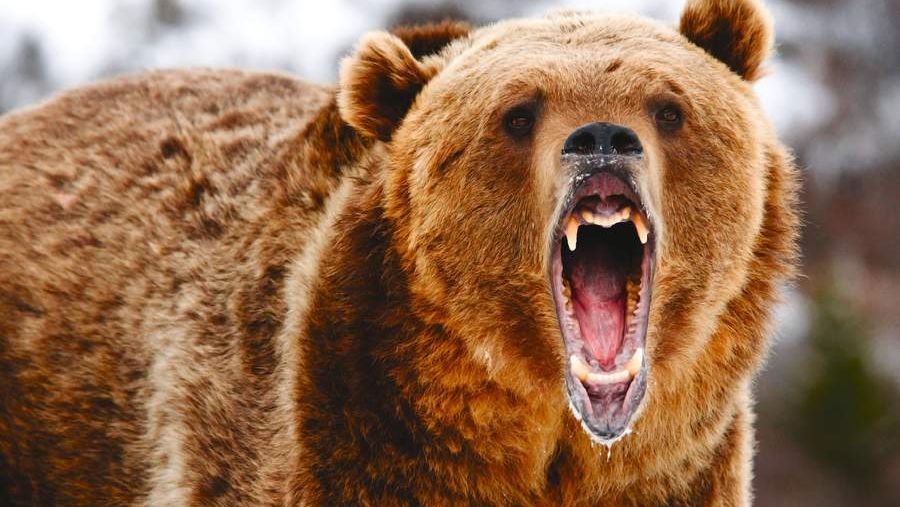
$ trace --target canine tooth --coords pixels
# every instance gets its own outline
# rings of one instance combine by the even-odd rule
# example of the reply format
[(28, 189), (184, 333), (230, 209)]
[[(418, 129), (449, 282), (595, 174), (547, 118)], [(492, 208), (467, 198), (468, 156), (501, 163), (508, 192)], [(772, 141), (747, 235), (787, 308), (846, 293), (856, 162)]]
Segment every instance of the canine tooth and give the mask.
[(637, 211), (630, 216), (635, 226), (637, 233), (642, 244), (646, 244), (649, 232), (645, 219), (643, 215), (640, 211)]
[(626, 363), (624, 366), (625, 369), (632, 377), (637, 375), (642, 365), (643, 359), (643, 348), (637, 348), (632, 356)]
[(586, 364), (582, 358), (574, 354), (570, 356), (570, 369), (572, 374), (577, 378), (583, 382), (588, 378), (591, 373), (590, 371), (590, 367)]
[(576, 248), (577, 238), (578, 229), (580, 225), (578, 221), (574, 216), (570, 216), (567, 224), (566, 231), (566, 240), (570, 251), (574, 252)]
[(587, 382), (592, 385), (604, 385), (625, 382), (631, 378), (630, 372), (626, 370), (620, 370), (610, 373), (596, 372), (592, 372), (587, 375)]

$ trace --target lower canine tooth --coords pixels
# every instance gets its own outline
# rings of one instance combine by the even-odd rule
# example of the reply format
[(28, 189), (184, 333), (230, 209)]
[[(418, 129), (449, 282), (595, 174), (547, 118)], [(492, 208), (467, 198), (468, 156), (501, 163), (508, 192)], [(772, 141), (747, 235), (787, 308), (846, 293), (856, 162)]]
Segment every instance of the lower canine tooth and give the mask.
[(637, 348), (631, 358), (627, 362), (624, 366), (624, 369), (629, 372), (630, 376), (636, 376), (640, 369), (642, 365), (643, 359), (643, 348)]
[(578, 356), (574, 354), (570, 356), (570, 369), (572, 374), (577, 378), (583, 382), (591, 374), (589, 366), (585, 363), (583, 359)]

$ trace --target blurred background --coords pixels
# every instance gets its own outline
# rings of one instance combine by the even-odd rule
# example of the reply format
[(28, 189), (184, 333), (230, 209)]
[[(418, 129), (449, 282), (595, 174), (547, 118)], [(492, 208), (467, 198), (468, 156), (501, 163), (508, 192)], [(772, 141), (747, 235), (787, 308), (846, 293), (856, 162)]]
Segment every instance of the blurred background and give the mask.
[[(755, 85), (764, 105), (804, 170), (803, 276), (785, 292), (772, 359), (758, 381), (758, 449), (755, 485), (758, 506), (900, 506), (900, 234), (900, 29), (900, 0), (770, 0), (778, 37), (778, 54), (769, 65), (773, 73)], [(337, 61), (366, 30), (453, 17), (481, 24), (512, 16), (534, 16), (558, 6), (636, 12), (676, 24), (684, 0), (542, 0), (457, 0), (430, 2), (411, 0), (77, 0), (0, 0), (0, 112), (40, 101), (57, 91), (116, 74), (158, 67), (215, 66), (284, 70), (323, 82), (335, 81)]]

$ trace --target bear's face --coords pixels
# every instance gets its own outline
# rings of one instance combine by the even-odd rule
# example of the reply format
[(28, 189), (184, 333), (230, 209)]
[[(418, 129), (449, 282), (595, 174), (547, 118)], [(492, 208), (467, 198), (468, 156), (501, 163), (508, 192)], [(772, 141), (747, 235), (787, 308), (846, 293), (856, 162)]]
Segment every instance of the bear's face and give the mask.
[(440, 53), (416, 60), (400, 39), (384, 33), (370, 36), (344, 65), (340, 100), (343, 115), (351, 125), (386, 142), (386, 209), (396, 229), (397, 248), (409, 270), (418, 315), (464, 340), (472, 356), (494, 380), (524, 395), (551, 390), (564, 395), (547, 403), (568, 403), (592, 439), (609, 442), (628, 432), (638, 413), (654, 411), (654, 390), (681, 389), (689, 395), (697, 371), (705, 367), (699, 360), (727, 303), (740, 292), (763, 217), (766, 170), (766, 124), (746, 82), (755, 78), (771, 41), (766, 16), (753, 2), (741, 2), (733, 12), (714, 1), (690, 3), (679, 32), (641, 18), (564, 12), (541, 19), (509, 21), (480, 29), (455, 40)]

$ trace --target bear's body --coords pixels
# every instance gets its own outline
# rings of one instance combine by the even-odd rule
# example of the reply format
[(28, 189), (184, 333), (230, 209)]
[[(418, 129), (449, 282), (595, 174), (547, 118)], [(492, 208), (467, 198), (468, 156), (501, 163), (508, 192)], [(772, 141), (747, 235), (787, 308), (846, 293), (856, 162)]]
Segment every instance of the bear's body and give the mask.
[[(700, 22), (682, 18), (684, 36), (642, 20), (561, 13), (548, 19), (498, 24), (476, 32), (451, 24), (371, 36), (345, 64), (339, 92), (278, 75), (198, 70), (148, 73), (85, 88), (0, 119), (0, 499), (12, 505), (745, 505), (750, 499), (752, 444), (750, 382), (765, 353), (769, 309), (794, 260), (794, 171), (742, 79), (756, 78), (762, 49), (736, 45), (726, 54), (702, 45)], [(638, 132), (648, 161), (635, 180), (645, 202), (657, 254), (646, 346), (647, 396), (608, 449), (602, 433), (580, 424), (564, 388), (566, 357), (546, 277), (553, 219), (564, 184), (551, 173), (566, 134), (603, 111)], [(586, 73), (553, 64), (557, 38), (577, 46), (587, 39), (627, 50), (597, 64), (610, 75), (623, 68), (622, 84), (639, 82), (645, 70), (686, 103), (684, 138), (670, 145), (678, 129), (655, 135), (628, 100), (609, 110), (588, 96), (571, 109)], [(470, 114), (498, 102), (514, 106), (538, 100), (543, 108), (533, 133), (510, 140)], [(542, 95), (517, 102), (514, 91), (534, 84), (503, 58), (504, 44), (531, 59), (533, 49), (547, 50)], [(737, 14), (714, 1), (693, 5), (696, 14), (758, 24), (758, 5), (743, 1)], [(627, 51), (644, 52), (648, 43), (662, 62), (636, 68)], [(671, 66), (653, 44), (681, 45)], [(678, 81), (680, 69), (701, 67), (710, 75)], [(494, 64), (503, 88), (478, 80)], [(730, 71), (686, 41), (690, 40), (729, 65)], [(726, 160), (728, 175), (706, 170)]]
[[(328, 90), (280, 76), (204, 71), (156, 73), (123, 79), (62, 96), (37, 109), (11, 115), (2, 122), (3, 207), (0, 322), (3, 399), (0, 425), (3, 487), (24, 503), (71, 505), (127, 504), (148, 497), (160, 505), (178, 504), (169, 486), (201, 480), (199, 491), (190, 485), (184, 498), (222, 497), (254, 504), (251, 488), (239, 495), (238, 484), (254, 484), (267, 467), (248, 465), (263, 456), (272, 459), (290, 446), (277, 438), (279, 396), (277, 362), (287, 359), (276, 340), (286, 320), (285, 275), (311, 235), (341, 177), (340, 164), (324, 154), (311, 161), (304, 134), (326, 124), (311, 122), (332, 99)], [(189, 431), (212, 426), (227, 421), (220, 431)], [(282, 473), (288, 463), (280, 461), (268, 473)]]

